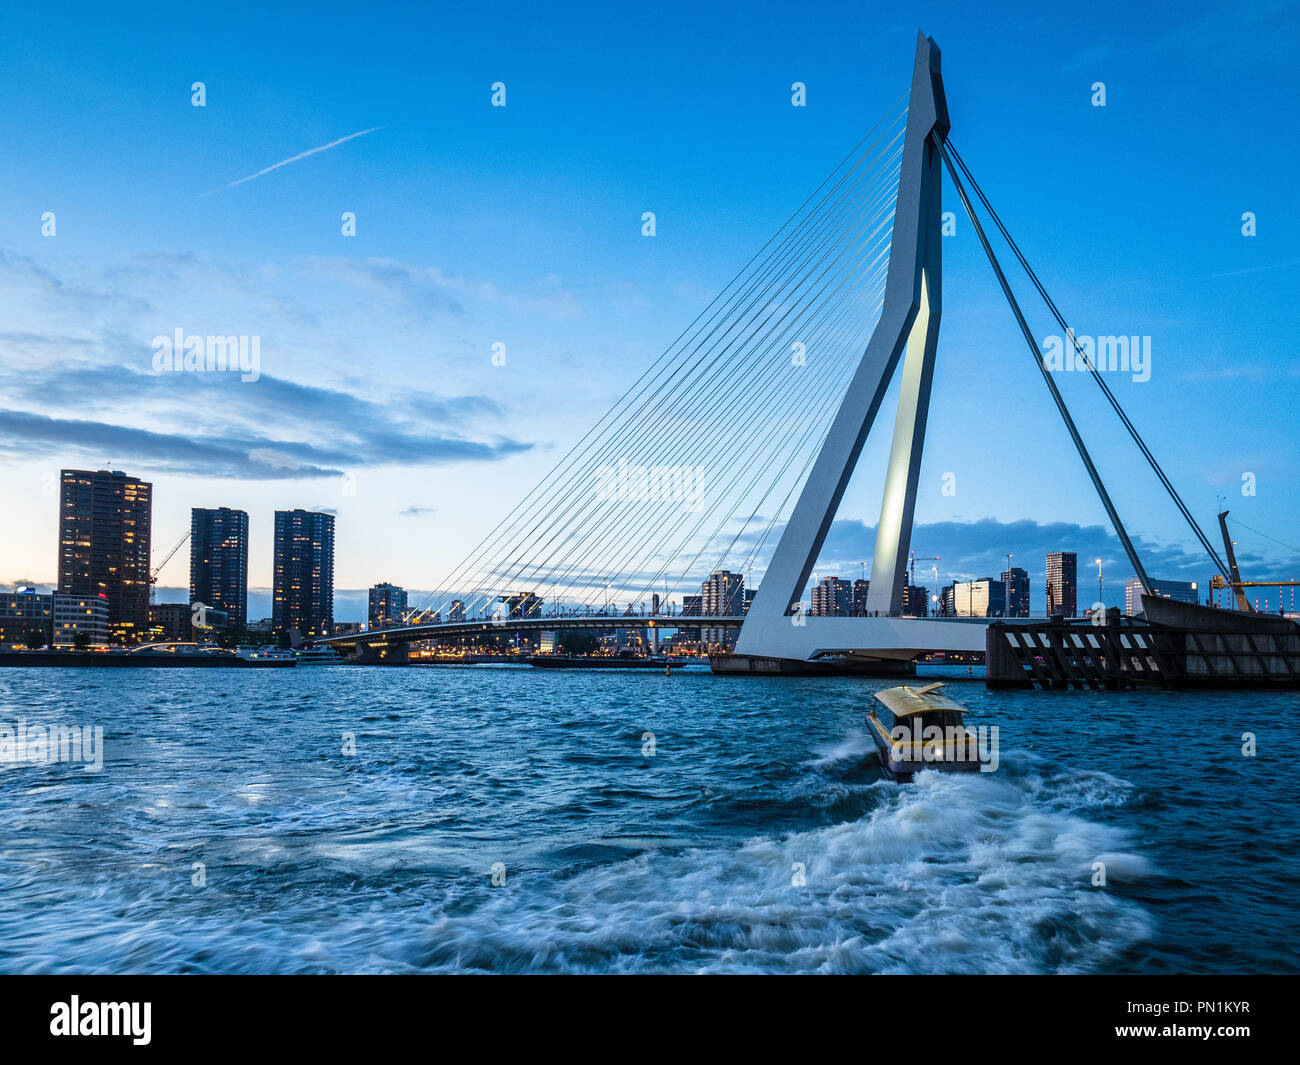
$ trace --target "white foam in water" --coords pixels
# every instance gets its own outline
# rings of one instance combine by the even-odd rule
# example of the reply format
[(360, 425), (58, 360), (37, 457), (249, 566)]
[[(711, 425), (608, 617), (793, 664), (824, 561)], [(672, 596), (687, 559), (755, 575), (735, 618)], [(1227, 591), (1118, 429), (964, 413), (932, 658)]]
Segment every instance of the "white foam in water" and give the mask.
[[(1033, 775), (1023, 781), (1004, 775), (926, 773), (907, 786), (880, 783), (881, 804), (863, 819), (793, 834), (786, 839), (755, 839), (739, 847), (655, 853), (569, 875), (523, 874), (497, 890), (472, 914), (439, 918), (423, 940), (427, 953), (415, 965), (452, 969), (599, 971), (864, 972), (1084, 972), (1092, 970), (1151, 933), (1149, 917), (1138, 905), (1092, 884), (1094, 862), (1104, 861), (1111, 888), (1150, 875), (1148, 862), (1127, 850), (1126, 833), (1072, 813), (1081, 797), (1068, 794), (1070, 775)], [(1121, 801), (1129, 786), (1102, 773), (1088, 778), (1089, 804)], [(795, 862), (806, 867), (806, 887), (792, 886)]]
[(817, 758), (810, 763), (813, 767), (825, 767), (846, 761), (860, 762), (875, 749), (869, 733), (863, 730), (850, 731), (841, 741), (817, 749)]

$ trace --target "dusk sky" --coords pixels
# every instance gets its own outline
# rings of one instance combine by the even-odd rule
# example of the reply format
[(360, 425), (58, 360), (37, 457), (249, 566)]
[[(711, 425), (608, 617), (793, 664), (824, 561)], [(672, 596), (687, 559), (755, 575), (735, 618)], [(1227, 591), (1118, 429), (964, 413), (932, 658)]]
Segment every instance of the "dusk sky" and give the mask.
[[(940, 44), (954, 142), (1077, 333), (1151, 336), (1150, 380), (1110, 374), (1107, 380), (1215, 544), (1218, 496), (1245, 527), (1235, 529), (1249, 578), (1300, 576), (1300, 453), (1295, 426), (1300, 367), (1293, 330), (1300, 270), (1294, 119), (1300, 20), (1295, 3), (1069, 5), (661, 4), (643, 12), (595, 4), (414, 5), (401, 19), (364, 7), (227, 5), (11, 8), (0, 46), (0, 486), (0, 585), (55, 582), (59, 468), (116, 468), (154, 482), (154, 560), (187, 530), (191, 506), (233, 506), (251, 514), (250, 585), (270, 587), (272, 511), (296, 506), (337, 512), (337, 619), (360, 619), (358, 590), (380, 581), (431, 589), (666, 347), (907, 89), (918, 26)], [(1110, 602), (1120, 602), (1128, 568), (964, 215), (944, 243), (944, 309), (913, 549), (942, 557), (941, 580), (997, 573), (1009, 551), (1029, 571), (1039, 612), (1045, 551), (1079, 550), (1081, 585), (1104, 558)], [(1086, 375), (1063, 374), (1058, 380), (1153, 577), (1207, 581), (1212, 567)], [(851, 578), (871, 552), (889, 425), (871, 439), (818, 569)], [(260, 379), (154, 371), (152, 339), (175, 332), (261, 337)], [(1058, 331), (1019, 275), (1011, 274), (1039, 341)], [(187, 549), (162, 572), (160, 600), (188, 583)], [(791, 107), (793, 82), (806, 83), (807, 107)], [(266, 616), (266, 594), (254, 591), (249, 615)], [(493, 83), (506, 85), (507, 107), (491, 107)], [(656, 236), (641, 235), (644, 211), (656, 213)], [(207, 106), (192, 106), (192, 83), (204, 82)], [(355, 213), (356, 236), (341, 234), (343, 212)], [(948, 184), (943, 208), (961, 211)]]

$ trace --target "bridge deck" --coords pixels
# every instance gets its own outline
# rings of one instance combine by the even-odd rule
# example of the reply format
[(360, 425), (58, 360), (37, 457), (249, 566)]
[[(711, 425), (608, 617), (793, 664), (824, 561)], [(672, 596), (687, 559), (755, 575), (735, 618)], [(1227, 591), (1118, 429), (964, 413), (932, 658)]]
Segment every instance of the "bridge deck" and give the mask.
[[(849, 650), (880, 653), (882, 657), (907, 658), (933, 651), (983, 651), (988, 624), (1008, 620), (1000, 618), (966, 617), (946, 618), (788, 616), (780, 619), (728, 615), (668, 616), (583, 615), (472, 621), (382, 629), (313, 640), (310, 644), (344, 646), (392, 644), (499, 633), (586, 630), (744, 627), (763, 641), (781, 647), (781, 657), (806, 659)], [(1025, 624), (1035, 619), (1014, 619)]]
[(553, 631), (571, 631), (577, 629), (673, 629), (707, 627), (739, 627), (744, 621), (744, 616), (720, 615), (689, 616), (651, 615), (642, 616), (606, 615), (581, 615), (492, 620), (488, 619), (388, 628), (311, 640), (313, 645), (349, 645), (357, 643), (396, 642), (479, 635), (491, 632)]

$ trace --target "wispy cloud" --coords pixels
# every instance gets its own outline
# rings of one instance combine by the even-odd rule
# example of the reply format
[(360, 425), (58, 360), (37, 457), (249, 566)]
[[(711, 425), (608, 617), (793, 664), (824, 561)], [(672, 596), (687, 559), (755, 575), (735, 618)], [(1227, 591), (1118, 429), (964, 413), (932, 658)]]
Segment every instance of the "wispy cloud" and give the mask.
[(275, 163), (252, 174), (201, 194), (197, 198), (203, 198), (250, 181), (290, 164), (331, 149), (349, 141), (386, 128), (387, 124), (350, 134), (323, 145), (307, 150)]
[(365, 259), (334, 259), (316, 258), (307, 260), (316, 272), (371, 286), (406, 304), (408, 308), (423, 317), (435, 311), (463, 319), (471, 316), (457, 296), (487, 306), (504, 306), (514, 312), (543, 315), (556, 320), (573, 318), (582, 312), (577, 299), (559, 275), (549, 273), (527, 291), (508, 291), (491, 282), (471, 281), (433, 266), (414, 266), (396, 260), (372, 257)]
[[(383, 404), (364, 404), (369, 416), (350, 432), (338, 415), (358, 406), (351, 396), (319, 391), (317, 408), (321, 423), (339, 426), (335, 434), (324, 442), (268, 436), (258, 432), (184, 425), (184, 406), (177, 406), (164, 421), (176, 427), (152, 429), (84, 418), (61, 418), (24, 410), (0, 409), (0, 458), (16, 460), (50, 456), (85, 456), (87, 461), (103, 462), (105, 456), (147, 464), (154, 470), (198, 476), (259, 480), (301, 479), (342, 476), (345, 469), (378, 466), (438, 465), (461, 462), (491, 462), (529, 449), (529, 445), (504, 436), (473, 440), (454, 431), (428, 432), (387, 417)], [(241, 394), (228, 384), (222, 390), (224, 405), (236, 404)], [(123, 388), (143, 380), (142, 375), (123, 375)], [(194, 394), (177, 402), (193, 406)], [(249, 395), (256, 389), (245, 385)]]
[(381, 393), (369, 397), (264, 375), (253, 385), (221, 372), (190, 374), (137, 372), (121, 365), (95, 365), (82, 361), (33, 368), (0, 366), (0, 394), (8, 401), (0, 412), (0, 457), (16, 460), (73, 452), (102, 463), (105, 454), (150, 464), (157, 469), (194, 475), (266, 480), (339, 476), (346, 469), (371, 466), (434, 465), (463, 462), (491, 462), (528, 449), (530, 445), (508, 436), (480, 432), (479, 423), (500, 421), (505, 412), (494, 399), (477, 394), (446, 396), (417, 390), (394, 396)]

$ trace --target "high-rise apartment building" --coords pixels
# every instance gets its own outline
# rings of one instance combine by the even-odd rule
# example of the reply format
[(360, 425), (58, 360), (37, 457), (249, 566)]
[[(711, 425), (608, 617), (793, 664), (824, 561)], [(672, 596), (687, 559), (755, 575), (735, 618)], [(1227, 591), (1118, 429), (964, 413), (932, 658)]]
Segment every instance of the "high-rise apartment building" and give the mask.
[(903, 590), (901, 612), (903, 617), (927, 617), (929, 612), (928, 587), (905, 584)]
[(387, 582), (382, 582), (371, 587), (369, 591), (368, 614), (368, 627), (373, 630), (403, 623), (408, 607), (408, 596), (406, 590)]
[(62, 470), (61, 479), (59, 534), (58, 593), (86, 599), (104, 599), (109, 627), (116, 638), (131, 642), (149, 629), (149, 606), (152, 485), (119, 471)]
[(245, 511), (222, 508), (191, 508), (190, 602), (226, 613), (228, 627), (241, 631), (247, 626), (247, 615), (249, 519)]
[(273, 594), (272, 613), (274, 630), (281, 633), (295, 628), (302, 636), (327, 636), (331, 634), (333, 619), (334, 515), (296, 509), (275, 512)]
[(848, 581), (837, 577), (826, 577), (813, 587), (811, 595), (811, 616), (851, 616), (853, 608), (853, 591)]
[(866, 616), (866, 604), (869, 592), (870, 583), (869, 579), (858, 579), (853, 582), (852, 603), (852, 615), (857, 616)]
[(1013, 567), (1001, 573), (1001, 579), (1004, 586), (1005, 617), (1030, 617), (1029, 599), (1030, 593), (1029, 577), (1025, 568)]
[[(739, 616), (745, 612), (745, 584), (743, 574), (721, 569), (712, 574), (701, 586), (701, 613), (706, 616)], [(709, 627), (701, 630), (701, 640), (706, 646), (728, 647), (733, 646), (739, 630), (735, 627)]]
[(1049, 617), (1054, 616), (1072, 618), (1077, 616), (1077, 554), (1073, 552), (1054, 552), (1046, 555), (1046, 612)]
[(743, 613), (744, 593), (744, 575), (726, 570), (721, 570), (712, 574), (701, 586), (701, 610), (704, 615), (720, 615), (735, 616)]

